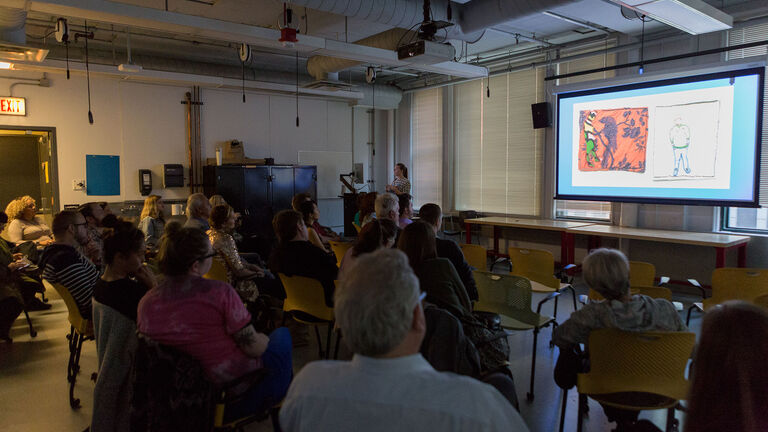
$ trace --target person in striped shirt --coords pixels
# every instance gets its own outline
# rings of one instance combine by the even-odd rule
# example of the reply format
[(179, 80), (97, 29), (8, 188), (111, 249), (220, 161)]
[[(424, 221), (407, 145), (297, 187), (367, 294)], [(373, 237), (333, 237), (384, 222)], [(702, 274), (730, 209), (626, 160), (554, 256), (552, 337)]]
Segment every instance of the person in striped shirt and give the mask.
[(56, 241), (45, 248), (40, 259), (40, 266), (43, 270), (43, 278), (51, 283), (59, 283), (68, 289), (84, 318), (91, 319), (92, 314), (91, 303), (94, 286), (99, 277), (99, 272), (92, 262), (79, 251), (80, 247), (86, 244), (89, 240), (86, 220), (80, 212), (65, 210), (56, 215), (53, 221), (53, 233)]

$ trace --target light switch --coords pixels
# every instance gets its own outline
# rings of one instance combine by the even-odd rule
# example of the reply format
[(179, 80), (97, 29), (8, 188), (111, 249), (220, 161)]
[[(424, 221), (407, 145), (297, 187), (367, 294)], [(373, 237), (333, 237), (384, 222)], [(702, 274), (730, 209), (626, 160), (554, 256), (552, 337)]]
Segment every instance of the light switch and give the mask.
[(73, 179), (72, 182), (72, 189), (75, 191), (80, 191), (85, 190), (85, 180), (81, 179)]

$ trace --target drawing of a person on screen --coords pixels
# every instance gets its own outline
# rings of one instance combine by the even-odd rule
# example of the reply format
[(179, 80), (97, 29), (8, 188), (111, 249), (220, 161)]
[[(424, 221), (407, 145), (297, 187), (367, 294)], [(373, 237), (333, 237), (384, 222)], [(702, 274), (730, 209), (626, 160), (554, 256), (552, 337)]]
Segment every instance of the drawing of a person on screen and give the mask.
[(689, 163), (688, 154), (690, 143), (690, 130), (688, 126), (682, 122), (681, 117), (675, 118), (673, 127), (669, 130), (669, 137), (673, 152), (674, 158), (674, 163), (673, 176), (678, 176), (681, 163), (685, 173), (688, 174), (691, 172)]
[(597, 115), (595, 111), (591, 111), (585, 120), (584, 125), (584, 130), (586, 149), (586, 159), (587, 163), (591, 168), (593, 165), (593, 161), (600, 162), (596, 152), (597, 147), (596, 138), (597, 138), (595, 129), (593, 123)]

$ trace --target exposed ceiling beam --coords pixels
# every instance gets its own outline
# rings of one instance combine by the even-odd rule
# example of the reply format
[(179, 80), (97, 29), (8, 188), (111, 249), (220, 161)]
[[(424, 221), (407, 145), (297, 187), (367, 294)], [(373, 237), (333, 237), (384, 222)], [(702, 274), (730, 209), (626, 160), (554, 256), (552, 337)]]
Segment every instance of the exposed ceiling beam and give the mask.
[(298, 35), (299, 40), (292, 49), (286, 47), (278, 40), (281, 34), (278, 30), (249, 25), (194, 16), (114, 2), (95, 0), (6, 0), (3, 6), (57, 16), (83, 19), (135, 28), (140, 28), (165, 33), (189, 35), (237, 43), (246, 43), (262, 47), (291, 52), (297, 51), (303, 54), (322, 55), (347, 59), (371, 64), (396, 67), (402, 66), (421, 71), (463, 77), (480, 77), (487, 75), (487, 69), (454, 62), (447, 62), (431, 65), (419, 65), (407, 63), (399, 60), (395, 51), (369, 47), (306, 35)]

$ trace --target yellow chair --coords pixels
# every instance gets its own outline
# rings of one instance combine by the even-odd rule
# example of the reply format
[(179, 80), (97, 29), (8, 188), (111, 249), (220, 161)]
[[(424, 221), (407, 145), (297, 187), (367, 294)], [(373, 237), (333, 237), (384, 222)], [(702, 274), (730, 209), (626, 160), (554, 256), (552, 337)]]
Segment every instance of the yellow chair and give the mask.
[[(510, 274), (524, 277), (530, 280), (533, 292), (542, 293), (546, 293), (559, 292), (566, 289), (570, 290), (572, 294), (574, 310), (577, 310), (577, 303), (575, 290), (570, 283), (566, 283), (554, 275), (555, 269), (553, 256), (549, 251), (543, 250), (513, 247), (509, 247), (508, 251), (512, 268)], [(554, 314), (555, 320), (557, 317), (557, 312), (558, 298), (555, 296)]]
[(475, 271), (474, 276), (477, 286), (479, 299), (474, 306), (474, 310), (496, 313), (501, 316), (501, 326), (506, 329), (515, 330), (533, 330), (534, 335), (530, 381), (530, 389), (527, 395), (528, 401), (532, 401), (534, 397), (534, 380), (536, 360), (538, 334), (540, 329), (555, 323), (555, 318), (540, 314), (542, 306), (546, 301), (561, 295), (557, 292), (552, 292), (537, 304), (536, 313), (531, 309), (532, 301), (532, 293), (531, 284), (528, 279), (519, 276), (499, 275), (484, 271)]
[[(46, 289), (54, 289), (64, 301), (68, 311), (68, 319), (71, 325), (70, 332), (67, 338), (69, 341), (69, 357), (67, 371), (67, 380), (70, 384), (69, 391), (69, 401), (72, 409), (76, 409), (80, 408), (80, 399), (74, 398), (74, 391), (77, 375), (80, 369), (79, 362), (83, 342), (87, 340), (94, 340), (93, 322), (83, 318), (75, 301), (67, 288), (58, 283), (52, 284), (43, 278), (43, 283)], [(95, 379), (95, 374), (93, 374), (91, 379)]]
[(750, 302), (754, 302), (758, 297), (768, 294), (768, 269), (752, 268), (716, 268), (712, 274), (712, 293), (711, 297), (703, 299), (702, 302), (695, 302), (688, 310), (686, 323), (689, 323), (692, 311), (696, 309), (703, 312), (709, 310), (711, 307), (729, 300), (742, 300)]
[(207, 279), (221, 281), (225, 282), (230, 283), (227, 268), (227, 266), (222, 257), (218, 256), (213, 257), (211, 267), (207, 273), (203, 277)]
[(352, 223), (354, 227), (358, 234), (359, 234), (362, 228), (361, 225), (359, 225), (353, 222), (354, 223)]
[(468, 264), (478, 270), (485, 271), (487, 270), (487, 250), (482, 246), (475, 244), (468, 244), (464, 243), (459, 245)]
[[(288, 276), (279, 272), (278, 274), (286, 293), (283, 308), (284, 313), (283, 320), (284, 324), (287, 314), (290, 314), (294, 320), (314, 327), (319, 349), (319, 357), (328, 359), (330, 354), (331, 336), (335, 323), (333, 308), (327, 306), (325, 302), (324, 291), (320, 282), (316, 279), (300, 276)], [(328, 327), (326, 342), (326, 349), (324, 354), (318, 326), (326, 323)], [(341, 334), (337, 332), (335, 357), (336, 359)]]
[(336, 257), (337, 268), (341, 266), (341, 262), (344, 256), (350, 247), (351, 248), (354, 244), (354, 242), (329, 241), (332, 250)]
[(686, 332), (648, 332), (644, 333), (626, 332), (615, 329), (602, 329), (591, 332), (588, 345), (590, 371), (577, 375), (577, 389), (579, 393), (579, 405), (577, 430), (582, 431), (582, 422), (588, 396), (604, 405), (633, 411), (664, 409), (668, 409), (667, 430), (672, 429), (676, 423), (673, 412), (678, 401), (687, 397), (689, 384), (685, 377), (685, 371), (695, 343), (695, 334)]
[(655, 282), (655, 276), (656, 270), (654, 265), (648, 262), (634, 261), (629, 261), (630, 271), (630, 286), (634, 287), (637, 286), (653, 286)]
[(764, 295), (762, 295), (754, 299), (753, 303), (759, 306), (766, 308), (768, 308), (768, 294)]

